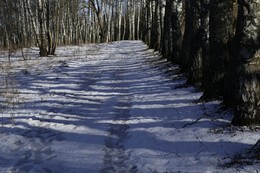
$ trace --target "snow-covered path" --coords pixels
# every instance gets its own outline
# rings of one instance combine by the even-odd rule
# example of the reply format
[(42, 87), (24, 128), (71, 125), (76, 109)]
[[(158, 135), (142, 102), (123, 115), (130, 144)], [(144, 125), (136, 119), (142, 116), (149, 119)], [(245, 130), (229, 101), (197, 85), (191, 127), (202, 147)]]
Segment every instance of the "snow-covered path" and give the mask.
[[(7, 90), (3, 86), (1, 99), (5, 104), (2, 111), (2, 124), (0, 138), (0, 172), (29, 173), (112, 173), (189, 172), (234, 172), (240, 169), (222, 169), (218, 165), (231, 154), (252, 146), (259, 137), (259, 132), (245, 131), (225, 132), (231, 115), (218, 112), (218, 102), (212, 102), (205, 104), (194, 103), (202, 94), (192, 87), (186, 88), (182, 87), (185, 82), (184, 76), (180, 74), (177, 66), (173, 66), (163, 60), (140, 41), (123, 41), (105, 44), (61, 47), (57, 50), (57, 57), (34, 58), (26, 61), (14, 61), (5, 72), (9, 75), (6, 83), (11, 89)], [(256, 171), (259, 167), (253, 165), (242, 170)], [(26, 52), (31, 56), (37, 52)]]

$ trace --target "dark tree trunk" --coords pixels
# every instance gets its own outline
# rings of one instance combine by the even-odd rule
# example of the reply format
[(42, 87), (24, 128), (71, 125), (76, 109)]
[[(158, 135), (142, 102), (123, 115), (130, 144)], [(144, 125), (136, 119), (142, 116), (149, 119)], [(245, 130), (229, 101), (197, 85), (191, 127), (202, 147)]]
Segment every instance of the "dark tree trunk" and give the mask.
[[(239, 40), (237, 36), (235, 36), (232, 41), (231, 52), (231, 54), (230, 59), (228, 63), (229, 63), (226, 69), (225, 82), (224, 87), (223, 100), (223, 104), (229, 107), (234, 107), (235, 103), (235, 101), (234, 103), (236, 93), (234, 88), (236, 88), (236, 83), (238, 83), (238, 78), (236, 73), (236, 69), (238, 61), (236, 59), (236, 52), (237, 52), (239, 48), (238, 46)], [(233, 1), (233, 30), (235, 33), (236, 28), (235, 24), (237, 23), (238, 11), (238, 5), (237, 3)]]
[(45, 9), (44, 6), (45, 4), (43, 0), (38, 0), (38, 18), (39, 24), (40, 36), (39, 51), (40, 49), (39, 55), (43, 57), (48, 55), (47, 46), (46, 28), (46, 18), (45, 20), (46, 13), (44, 9)]
[(189, 62), (191, 47), (192, 31), (192, 24), (191, 7), (191, 1), (189, 0), (185, 0), (185, 29), (183, 39), (182, 49), (181, 54), (181, 61), (180, 66), (182, 70), (183, 71), (187, 71), (189, 66)]
[(159, 13), (159, 2), (157, 1), (155, 1), (154, 10), (153, 18), (152, 23), (151, 40), (151, 48), (152, 48), (156, 51), (158, 51), (160, 46), (160, 30)]
[(191, 29), (190, 51), (188, 57), (189, 55), (188, 79), (187, 83), (192, 84), (196, 84), (201, 83), (202, 73), (202, 55), (201, 44), (200, 39), (201, 41), (200, 28), (200, 0), (194, 0), (190, 2), (190, 15), (191, 21), (190, 25)]
[(209, 68), (209, 14), (210, 8), (209, 1), (211, 0), (200, 0), (201, 4), (201, 18), (200, 16), (201, 22), (200, 31), (201, 39), (200, 37), (201, 42), (202, 54), (202, 88), (205, 89), (208, 83), (208, 81), (210, 81), (209, 77), (209, 73), (208, 73), (210, 69)]
[(162, 51), (163, 57), (169, 60), (173, 59), (172, 58), (172, 47), (171, 40), (172, 42), (171, 35), (171, 7), (173, 3), (173, 1), (171, 0), (166, 0), (165, 14), (164, 21), (164, 29), (163, 34), (162, 47)]
[(106, 16), (101, 13), (101, 11), (99, 11), (97, 15), (98, 15), (98, 19), (100, 28), (100, 32), (99, 34), (100, 38), (100, 42), (103, 43), (107, 41), (108, 30), (107, 26), (108, 28), (107, 23)]
[(238, 17), (236, 37), (239, 42), (237, 49), (236, 60), (238, 63), (237, 71), (239, 81), (237, 87), (237, 95), (236, 100), (235, 115), (233, 120), (233, 124), (238, 125), (245, 125), (260, 124), (260, 46), (259, 42), (260, 40), (259, 36), (260, 30), (260, 15), (259, 17), (260, 9), (260, 3), (253, 0), (245, 1), (239, 1), (239, 13)]
[(182, 39), (181, 24), (182, 20), (181, 15), (181, 11), (179, 11), (180, 7), (182, 3), (182, 1), (174, 0), (174, 1), (171, 8), (172, 8), (171, 20), (172, 34), (172, 60), (173, 62), (178, 64), (180, 63), (180, 59), (182, 44)]
[(202, 99), (205, 100), (217, 99), (221, 96), (223, 96), (224, 82), (225, 73), (227, 68), (227, 65), (230, 59), (230, 44), (233, 37), (233, 1), (227, 1), (211, 0), (210, 12), (209, 31), (210, 34), (209, 39), (209, 53), (210, 53), (208, 73), (209, 73), (208, 80), (204, 83), (208, 83)]

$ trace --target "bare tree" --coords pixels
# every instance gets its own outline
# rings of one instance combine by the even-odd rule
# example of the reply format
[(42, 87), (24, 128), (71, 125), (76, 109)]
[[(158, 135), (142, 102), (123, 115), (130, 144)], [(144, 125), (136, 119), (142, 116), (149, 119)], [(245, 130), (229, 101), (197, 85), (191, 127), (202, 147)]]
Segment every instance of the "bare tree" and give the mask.
[(92, 6), (92, 10), (93, 9), (95, 14), (96, 14), (99, 27), (100, 31), (99, 35), (100, 37), (100, 42), (104, 42), (107, 41), (108, 28), (107, 21), (107, 17), (103, 10), (104, 5), (104, 1), (92, 0), (89, 1)]

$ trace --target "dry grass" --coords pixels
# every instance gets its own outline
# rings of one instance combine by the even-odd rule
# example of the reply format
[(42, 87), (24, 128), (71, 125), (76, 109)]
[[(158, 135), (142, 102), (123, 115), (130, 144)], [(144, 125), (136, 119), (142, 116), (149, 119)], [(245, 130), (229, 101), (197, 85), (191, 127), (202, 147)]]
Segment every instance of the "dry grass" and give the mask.
[(247, 165), (260, 165), (260, 138), (257, 143), (252, 147), (248, 149), (244, 150), (239, 153), (235, 154), (234, 156), (230, 156), (228, 157), (229, 161), (224, 163), (225, 164), (221, 165), (222, 167), (229, 168), (231, 167), (242, 168)]
[[(16, 77), (13, 66), (11, 61), (9, 61), (9, 57), (8, 56), (8, 61), (6, 61), (3, 59), (1, 59), (0, 74), (0, 111), (2, 115), (1, 121), (2, 127), (2, 131), (5, 124), (9, 124), (10, 123), (14, 124), (14, 118), (15, 116), (14, 111), (17, 107), (19, 103), (19, 93), (17, 87)], [(4, 112), (5, 110), (9, 110), (12, 112), (10, 117), (4, 117)]]

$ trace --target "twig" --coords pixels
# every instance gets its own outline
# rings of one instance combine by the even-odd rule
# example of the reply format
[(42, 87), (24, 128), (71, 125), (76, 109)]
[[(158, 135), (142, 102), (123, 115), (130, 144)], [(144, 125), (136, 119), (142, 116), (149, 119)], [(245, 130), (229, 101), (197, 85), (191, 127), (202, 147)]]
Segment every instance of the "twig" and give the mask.
[(192, 125), (196, 123), (200, 120), (205, 117), (204, 115), (200, 117), (194, 121), (190, 123), (188, 123), (182, 126), (184, 127), (181, 128), (185, 128), (187, 126)]

